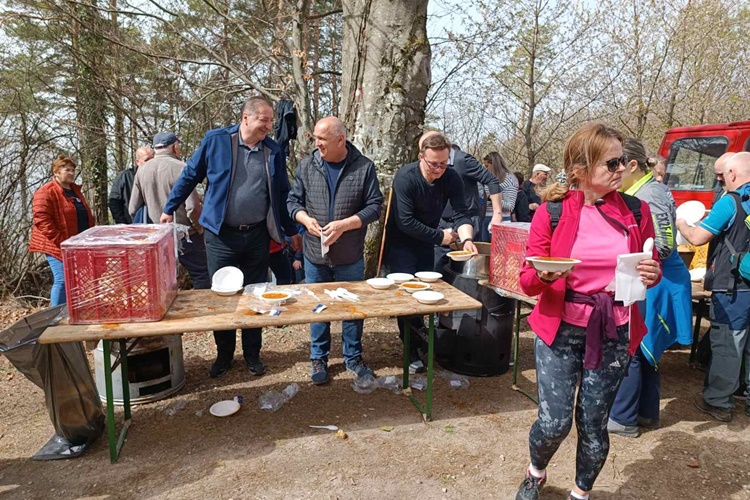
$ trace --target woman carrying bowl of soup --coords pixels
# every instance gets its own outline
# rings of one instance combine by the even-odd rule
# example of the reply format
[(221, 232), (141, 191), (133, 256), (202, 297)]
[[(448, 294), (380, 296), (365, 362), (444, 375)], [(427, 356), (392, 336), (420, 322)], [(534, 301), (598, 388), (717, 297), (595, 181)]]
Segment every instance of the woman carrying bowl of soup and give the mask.
[[(607, 420), (620, 383), (624, 376), (630, 359), (646, 332), (644, 321), (637, 307), (628, 307), (615, 301), (609, 286), (614, 280), (617, 255), (642, 251), (646, 238), (654, 238), (654, 227), (647, 203), (629, 200), (640, 207), (639, 221), (623, 195), (618, 193), (627, 161), (623, 156), (623, 135), (602, 123), (589, 123), (578, 129), (566, 142), (563, 159), (568, 185), (554, 184), (545, 195), (545, 201), (532, 220), (526, 255), (571, 258), (582, 261), (565, 272), (538, 271), (528, 260), (521, 271), (520, 282), (525, 294), (540, 297), (528, 320), (535, 334), (535, 356), (539, 402), (538, 418), (531, 428), (529, 438), (530, 464), (516, 496), (516, 500), (536, 500), (547, 479), (546, 468), (575, 421), (578, 433), (575, 481), (569, 499), (586, 499), (606, 460), (609, 448)], [(642, 282), (649, 288), (660, 280), (660, 265), (655, 251), (651, 258), (640, 261), (638, 269)], [(553, 232), (548, 204), (561, 203), (559, 220)]]

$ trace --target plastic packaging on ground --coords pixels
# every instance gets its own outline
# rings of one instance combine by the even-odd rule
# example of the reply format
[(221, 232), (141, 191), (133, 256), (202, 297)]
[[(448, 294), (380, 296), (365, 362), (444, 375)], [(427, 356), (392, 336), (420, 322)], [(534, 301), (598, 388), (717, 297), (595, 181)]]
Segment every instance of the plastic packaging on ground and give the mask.
[(298, 393), (299, 387), (297, 383), (292, 383), (285, 388), (282, 392), (270, 391), (261, 395), (259, 399), (259, 409), (272, 411), (274, 412), (278, 410)]

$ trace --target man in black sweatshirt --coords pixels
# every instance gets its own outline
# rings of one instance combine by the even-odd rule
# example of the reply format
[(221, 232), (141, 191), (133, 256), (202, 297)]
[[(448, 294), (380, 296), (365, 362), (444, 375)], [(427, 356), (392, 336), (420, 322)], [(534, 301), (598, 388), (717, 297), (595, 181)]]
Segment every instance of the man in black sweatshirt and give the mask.
[[(434, 262), (434, 246), (448, 246), (458, 237), (464, 250), (477, 252), (473, 239), (472, 221), (464, 199), (464, 187), (460, 175), (453, 169), (447, 169), (451, 145), (449, 141), (443, 134), (434, 133), (423, 139), (420, 150), (419, 161), (403, 166), (396, 174), (393, 181), (393, 194), (386, 239), (385, 262), (391, 272), (413, 273), (432, 270)], [(411, 372), (424, 372), (424, 365), (418, 354), (420, 338), (412, 333), (410, 337)], [(439, 229), (441, 214), (450, 200), (454, 213), (452, 228)], [(411, 332), (425, 327), (422, 318), (410, 318)], [(401, 339), (404, 334), (405, 318), (398, 317), (398, 323)]]

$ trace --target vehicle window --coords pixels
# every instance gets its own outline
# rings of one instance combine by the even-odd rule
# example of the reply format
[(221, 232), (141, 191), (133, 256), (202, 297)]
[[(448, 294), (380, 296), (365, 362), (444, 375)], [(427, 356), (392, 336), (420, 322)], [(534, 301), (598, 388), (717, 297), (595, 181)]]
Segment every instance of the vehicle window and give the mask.
[(744, 149), (744, 151), (750, 151), (750, 139), (749, 137), (745, 144)]
[(698, 137), (678, 139), (672, 143), (667, 160), (666, 173), (664, 183), (672, 189), (692, 191), (713, 189), (716, 182), (713, 167), (716, 159), (727, 151), (729, 142), (727, 138), (722, 136), (714, 137)]

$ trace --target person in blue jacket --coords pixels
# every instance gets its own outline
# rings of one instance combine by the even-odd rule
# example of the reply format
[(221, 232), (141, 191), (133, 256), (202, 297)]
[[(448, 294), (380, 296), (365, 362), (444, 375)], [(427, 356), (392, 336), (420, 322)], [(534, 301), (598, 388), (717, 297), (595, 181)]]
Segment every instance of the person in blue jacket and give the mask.
[[(161, 222), (172, 222), (174, 213), (198, 184), (207, 179), (203, 209), (199, 222), (204, 229), (208, 266), (211, 276), (221, 267), (236, 266), (244, 273), (244, 285), (266, 281), (269, 264), (270, 239), (282, 244), (285, 234), (290, 236), (292, 247), (297, 251), (301, 246), (301, 239), (285, 205), (290, 186), (287, 174), (285, 157), (279, 145), (267, 136), (273, 126), (273, 108), (271, 102), (256, 95), (243, 103), (240, 124), (207, 132), (199, 147), (190, 159), (176, 182), (164, 207)], [(211, 377), (222, 377), (232, 365), (236, 343), (236, 331), (214, 331), (218, 355), (209, 372)], [(265, 364), (259, 359), (262, 341), (260, 328), (242, 329), (242, 343), (244, 360), (251, 373), (258, 375), (265, 373)]]
[(646, 202), (651, 210), (655, 232), (655, 245), (662, 263), (663, 277), (657, 285), (647, 290), (646, 300), (638, 304), (643, 314), (648, 330), (630, 363), (627, 374), (621, 384), (609, 417), (608, 432), (636, 438), (639, 434), (639, 427), (655, 428), (659, 425), (660, 385), (659, 360), (664, 351), (675, 342), (687, 345), (691, 343), (692, 319), (691, 286), (689, 271), (676, 250), (675, 229), (676, 206), (673, 197), (664, 184), (658, 183), (649, 167), (650, 162), (643, 145), (638, 139), (625, 139), (623, 150), (628, 162), (622, 176), (622, 191)]

